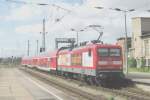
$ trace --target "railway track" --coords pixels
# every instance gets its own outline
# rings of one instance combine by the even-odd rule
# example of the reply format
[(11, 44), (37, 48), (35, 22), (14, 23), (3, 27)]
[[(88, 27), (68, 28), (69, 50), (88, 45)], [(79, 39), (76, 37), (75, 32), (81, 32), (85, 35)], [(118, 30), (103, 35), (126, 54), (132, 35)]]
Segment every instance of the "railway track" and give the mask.
[(113, 94), (121, 96), (127, 99), (128, 100), (150, 100), (150, 94), (148, 95), (142, 94), (141, 91), (140, 93), (138, 89), (138, 91), (134, 91), (129, 89), (123, 90), (109, 89), (104, 88), (101, 90), (105, 91), (113, 93)]
[[(99, 86), (93, 86), (95, 85), (90, 86), (77, 80), (72, 80), (71, 78), (71, 82), (73, 82), (79, 84), (83, 84), (84, 86), (84, 87), (97, 90), (100, 91), (106, 92), (112, 95), (114, 96), (112, 97), (115, 97), (120, 96), (118, 97), (124, 98), (128, 100), (150, 100), (150, 93), (148, 93), (142, 90), (135, 87), (127, 87), (120, 89), (107, 88)], [(65, 85), (56, 81), (52, 80), (49, 78), (49, 74), (47, 73), (43, 73), (43, 72), (31, 69), (27, 69), (29, 70), (24, 70), (24, 71), (29, 73), (30, 74), (39, 78), (40, 80), (49, 82), (54, 85), (58, 86), (58, 87), (77, 94), (87, 99), (88, 100), (106, 100), (106, 97), (105, 99), (102, 95), (98, 95), (96, 94), (97, 95), (91, 94), (89, 93), (76, 88)], [(57, 76), (53, 76), (59, 78), (63, 79), (61, 78), (63, 77)]]
[(137, 88), (136, 86), (130, 87), (124, 87), (120, 89), (114, 89), (110, 88), (98, 87), (93, 86), (92, 88), (98, 89), (97, 88), (100, 90), (105, 91), (111, 93), (112, 93), (112, 94), (117, 96), (118, 95), (123, 97), (127, 99), (128, 100), (150, 100), (150, 93), (142, 90), (142, 89)]

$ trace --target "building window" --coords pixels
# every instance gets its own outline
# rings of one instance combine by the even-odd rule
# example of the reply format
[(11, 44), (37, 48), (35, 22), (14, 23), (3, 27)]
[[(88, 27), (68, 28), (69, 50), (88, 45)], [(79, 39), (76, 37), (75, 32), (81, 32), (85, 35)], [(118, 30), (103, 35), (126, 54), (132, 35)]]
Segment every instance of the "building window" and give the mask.
[(148, 59), (148, 66), (150, 66), (150, 59)]
[(144, 40), (144, 44), (145, 52), (145, 56), (149, 56), (149, 41), (148, 40)]

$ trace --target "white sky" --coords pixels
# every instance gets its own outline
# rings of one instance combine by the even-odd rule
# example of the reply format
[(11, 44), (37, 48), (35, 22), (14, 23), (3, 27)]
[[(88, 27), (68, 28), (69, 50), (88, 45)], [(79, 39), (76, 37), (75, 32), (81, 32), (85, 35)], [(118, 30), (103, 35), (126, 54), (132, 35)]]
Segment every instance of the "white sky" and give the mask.
[[(102, 40), (107, 43), (115, 43), (117, 38), (123, 36), (124, 36), (124, 14), (121, 12), (114, 11), (110, 10), (107, 9), (109, 8), (133, 9), (132, 8), (136, 9), (136, 11), (131, 13), (128, 13), (127, 21), (128, 29), (128, 35), (131, 35), (132, 31), (131, 22), (131, 18), (134, 17), (140, 17), (138, 16), (149, 17), (150, 13), (145, 11), (149, 9), (150, 9), (150, 1), (148, 0), (71, 0), (58, 0), (56, 3), (56, 0), (21, 0), (19, 1), (33, 2), (50, 3), (54, 3), (72, 11), (72, 12), (68, 14), (67, 12), (50, 6), (41, 7), (34, 5), (24, 5), (7, 2), (3, 1), (0, 5), (4, 7), (1, 11), (0, 18), (1, 21), (0, 26), (1, 26), (0, 31), (0, 56), (22, 56), (27, 54), (27, 40), (30, 40), (30, 51), (33, 56), (36, 52), (36, 40), (39, 40), (41, 46), (41, 36), (40, 32), (42, 31), (42, 20), (45, 16), (46, 20), (46, 30), (48, 33), (46, 36), (46, 44), (47, 50), (53, 50), (55, 46), (55, 42), (54, 39), (58, 37), (76, 37), (76, 36), (75, 32), (71, 32), (69, 29), (74, 28), (78, 30), (82, 29), (89, 25), (94, 24), (102, 25), (104, 27), (103, 32), (104, 30), (104, 36), (103, 34)], [(79, 41), (89, 41), (95, 39), (99, 36), (97, 32), (92, 30), (93, 29), (89, 29), (79, 34)], [(59, 18), (61, 17), (64, 16), (62, 20), (61, 21), (56, 23), (54, 19)], [(95, 9), (96, 6), (102, 6), (106, 8), (102, 10), (96, 9)]]

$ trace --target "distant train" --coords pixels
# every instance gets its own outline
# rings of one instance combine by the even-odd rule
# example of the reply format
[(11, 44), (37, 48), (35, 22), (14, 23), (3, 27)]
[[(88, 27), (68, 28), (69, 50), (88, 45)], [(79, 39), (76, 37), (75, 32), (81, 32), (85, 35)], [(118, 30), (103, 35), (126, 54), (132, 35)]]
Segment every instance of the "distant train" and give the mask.
[(120, 78), (123, 76), (123, 67), (122, 52), (121, 47), (117, 45), (103, 44), (99, 43), (93, 44), (92, 43), (87, 45), (74, 48), (71, 49), (71, 48), (66, 49), (62, 48), (59, 49), (54, 52), (50, 52), (33, 57), (23, 57), (22, 60), (22, 65), (30, 67), (34, 67), (42, 70), (49, 71), (56, 74), (63, 75), (66, 77), (72, 77), (70, 78), (79, 77), (92, 84), (93, 83), (98, 83), (98, 84), (102, 81), (107, 80), (111, 80), (115, 79)]

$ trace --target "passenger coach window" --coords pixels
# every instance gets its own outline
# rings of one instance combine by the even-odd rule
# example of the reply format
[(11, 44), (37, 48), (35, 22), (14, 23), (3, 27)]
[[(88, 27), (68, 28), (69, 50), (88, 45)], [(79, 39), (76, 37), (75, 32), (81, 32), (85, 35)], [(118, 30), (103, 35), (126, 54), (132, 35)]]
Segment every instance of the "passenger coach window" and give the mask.
[(88, 50), (88, 56), (91, 56), (91, 50)]
[(48, 58), (49, 63), (51, 60), (51, 58)]
[(120, 49), (110, 49), (110, 56), (120, 56), (121, 54)]
[(103, 48), (99, 48), (101, 49), (98, 49), (98, 55), (101, 56), (108, 56), (109, 54), (109, 53), (108, 49)]

